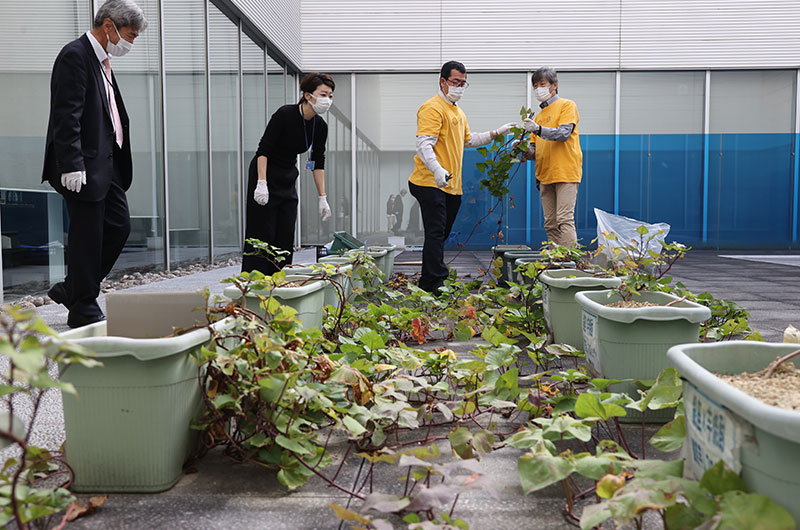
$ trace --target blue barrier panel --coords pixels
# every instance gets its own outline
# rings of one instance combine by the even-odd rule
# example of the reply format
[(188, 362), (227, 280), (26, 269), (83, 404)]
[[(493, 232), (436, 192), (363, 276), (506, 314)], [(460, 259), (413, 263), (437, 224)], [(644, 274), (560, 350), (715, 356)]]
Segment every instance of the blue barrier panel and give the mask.
[(594, 207), (613, 213), (614, 201), (614, 134), (609, 135), (581, 135), (580, 140), (583, 156), (583, 173), (575, 208), (575, 219), (578, 238), (580, 243), (587, 246), (597, 237), (596, 222)]
[[(710, 135), (708, 139), (702, 134), (663, 134), (659, 135), (619, 135), (619, 202), (620, 214), (650, 222), (668, 222), (672, 227), (669, 238), (697, 248), (794, 248), (799, 245), (792, 243), (792, 209), (794, 162), (792, 151), (794, 134), (740, 134)], [(578, 238), (586, 246), (596, 237), (595, 207), (614, 212), (615, 135), (582, 135), (583, 175), (576, 204), (575, 215)], [(475, 230), (465, 249), (487, 249), (497, 243), (499, 212), (494, 212), (475, 229), (475, 225), (497, 201), (478, 185), (483, 176), (474, 165), (484, 159), (473, 149), (465, 150), (464, 161), (462, 206), (447, 248), (458, 248), (457, 243), (464, 243), (470, 231)], [(506, 243), (527, 244), (537, 249), (546, 238), (539, 196), (534, 177), (527, 184), (527, 164), (521, 164), (510, 186), (514, 208), (506, 200), (502, 228)], [(703, 152), (706, 139), (710, 144), (707, 243), (703, 245)]]
[(793, 133), (780, 134), (715, 134), (710, 136), (708, 242), (710, 246), (720, 248), (789, 248), (791, 241), (793, 159), (792, 155)]
[(668, 239), (694, 246), (702, 245), (703, 135), (671, 134), (656, 135), (621, 135), (620, 214), (651, 223), (666, 222), (672, 226)]

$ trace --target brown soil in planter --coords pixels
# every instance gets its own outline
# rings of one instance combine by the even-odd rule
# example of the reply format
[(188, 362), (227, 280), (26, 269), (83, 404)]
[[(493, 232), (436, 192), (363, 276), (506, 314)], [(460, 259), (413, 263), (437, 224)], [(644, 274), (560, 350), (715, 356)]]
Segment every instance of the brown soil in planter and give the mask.
[(740, 390), (758, 399), (766, 404), (786, 409), (800, 411), (800, 371), (790, 362), (784, 362), (769, 379), (765, 378), (763, 372), (734, 374), (735, 375), (721, 374), (715, 374), (719, 378)]
[(284, 283), (277, 285), (276, 284), (276, 288), (285, 288), (296, 287), (300, 287), (306, 284), (306, 282), (287, 282), (289, 283)]
[(634, 308), (653, 307), (657, 307), (660, 305), (654, 303), (646, 302), (642, 302), (631, 300), (627, 301), (620, 301), (609, 304), (605, 307), (614, 308)]

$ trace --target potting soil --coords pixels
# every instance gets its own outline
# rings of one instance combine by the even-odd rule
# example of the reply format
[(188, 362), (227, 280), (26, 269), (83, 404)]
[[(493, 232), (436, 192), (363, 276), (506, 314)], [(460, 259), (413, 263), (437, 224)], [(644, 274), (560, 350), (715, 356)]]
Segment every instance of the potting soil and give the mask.
[(769, 405), (792, 410), (800, 411), (800, 371), (791, 362), (784, 362), (775, 372), (771, 378), (767, 379), (762, 372), (734, 374), (714, 374), (719, 378), (744, 392)]
[(654, 307), (658, 307), (658, 304), (647, 302), (643, 302), (631, 300), (625, 301), (621, 300), (607, 305), (607, 307), (612, 308), (633, 308)]

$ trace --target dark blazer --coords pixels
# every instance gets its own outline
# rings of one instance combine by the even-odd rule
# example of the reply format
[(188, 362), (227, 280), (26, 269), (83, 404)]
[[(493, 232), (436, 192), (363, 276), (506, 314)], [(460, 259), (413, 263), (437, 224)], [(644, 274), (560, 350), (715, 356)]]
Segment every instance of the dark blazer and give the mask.
[[(129, 120), (116, 79), (112, 77), (116, 102), (123, 129), (123, 146), (120, 151), (116, 146), (112, 119), (104, 85), (106, 80), (88, 37), (84, 34), (64, 47), (56, 58), (51, 77), (50, 115), (47, 132), (42, 182), (47, 181), (63, 196), (85, 201), (96, 201), (104, 199), (111, 184), (114, 172), (113, 153), (117, 150), (117, 166), (122, 187), (127, 191), (132, 182), (132, 164), (130, 147)], [(61, 184), (61, 174), (80, 170), (85, 171), (87, 182), (77, 194), (66, 189)]]

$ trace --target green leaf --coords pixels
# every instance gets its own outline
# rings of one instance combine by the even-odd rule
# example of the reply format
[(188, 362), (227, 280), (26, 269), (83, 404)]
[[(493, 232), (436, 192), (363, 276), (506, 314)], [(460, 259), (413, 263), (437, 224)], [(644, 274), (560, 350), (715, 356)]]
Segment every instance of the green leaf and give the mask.
[(516, 358), (508, 349), (503, 349), (497, 348), (489, 351), (485, 358), (488, 370), (497, 370), (498, 368), (508, 366), (515, 362)]
[(731, 491), (747, 491), (747, 488), (739, 475), (726, 467), (721, 459), (720, 461), (704, 472), (699, 485), (709, 491), (712, 495), (716, 496)]
[(570, 439), (574, 438), (585, 442), (591, 440), (591, 425), (566, 415), (561, 415), (554, 418), (538, 418), (534, 420), (538, 424), (542, 425), (545, 437), (550, 440), (557, 441), (563, 439)]
[(227, 394), (218, 394), (211, 400), (213, 405), (217, 409), (221, 409), (227, 406), (233, 405), (237, 402), (235, 398)]
[(459, 321), (456, 328), (454, 332), (454, 339), (457, 341), (466, 341), (471, 339), (474, 335), (473, 331), (467, 323), (463, 321)]
[(708, 518), (690, 506), (682, 504), (678, 504), (668, 507), (665, 511), (666, 528), (673, 530), (691, 530), (697, 528)]
[(607, 520), (612, 517), (612, 515), (607, 503), (601, 503), (586, 506), (583, 511), (580, 521), (580, 526), (581, 530), (590, 530), (600, 525)]
[(576, 472), (583, 476), (594, 480), (598, 480), (603, 476), (611, 472), (612, 464), (617, 472), (621, 471), (622, 467), (620, 462), (609, 457), (586, 455), (576, 459)]
[(503, 343), (509, 343), (508, 339), (499, 331), (493, 326), (489, 326), (484, 329), (481, 335), (482, 338), (496, 347)]
[(685, 416), (678, 416), (670, 422), (665, 425), (650, 439), (649, 443), (658, 450), (666, 452), (674, 451), (682, 447), (685, 440), (686, 434)]
[(314, 452), (301, 444), (295, 440), (285, 437), (287, 436), (279, 435), (275, 438), (275, 442), (282, 447), (291, 451), (298, 454), (314, 454)]
[(643, 236), (647, 235), (649, 231), (647, 227), (645, 225), (641, 225), (634, 230), (639, 234)]
[(645, 398), (636, 404), (639, 411), (643, 411), (645, 407), (654, 410), (658, 410), (666, 408), (676, 407), (680, 400), (682, 392), (682, 383), (678, 372), (673, 368), (669, 368), (662, 371), (659, 375), (655, 383), (646, 393)]
[(582, 418), (599, 418), (605, 421), (612, 417), (625, 416), (626, 412), (623, 408), (617, 405), (600, 403), (600, 400), (596, 394), (583, 393), (578, 398), (575, 405), (575, 413)]
[(359, 339), (370, 351), (385, 348), (386, 344), (380, 334), (373, 330), (371, 330), (368, 332), (363, 334)]
[(795, 528), (795, 521), (788, 511), (774, 502), (765, 495), (753, 493), (745, 493), (741, 491), (728, 491), (723, 494), (720, 503), (720, 521), (718, 526), (719, 530), (736, 529), (783, 530), (791, 530)]
[(664, 480), (655, 480), (647, 478), (639, 478), (629, 482), (615, 493), (613, 497), (605, 502), (616, 522), (620, 525), (626, 524), (647, 510), (663, 510), (676, 504), (678, 497), (677, 493), (680, 488), (679, 483), (676, 479)]
[(492, 451), (495, 438), (494, 434), (486, 430), (482, 430), (475, 434), (472, 439), (471, 444), (480, 456), (490, 453)]
[(466, 427), (460, 427), (452, 431), (448, 436), (452, 450), (462, 459), (469, 459), (474, 457), (473, 447), (469, 443), (472, 439), (472, 434)]
[(311, 472), (306, 470), (306, 468), (299, 466), (295, 468), (283, 468), (276, 474), (280, 483), (289, 489), (293, 490), (305, 484), (310, 477)]
[(684, 460), (682, 459), (673, 461), (653, 460), (633, 460), (630, 464), (637, 469), (636, 473), (636, 477), (647, 477), (655, 479), (661, 479), (669, 476), (681, 478), (683, 474)]
[(367, 431), (358, 421), (353, 418), (349, 416), (345, 416), (341, 419), (346, 428), (355, 436), (359, 436)]
[(523, 491), (526, 494), (539, 490), (568, 477), (575, 469), (575, 465), (568, 458), (560, 456), (554, 456), (545, 450), (538, 453), (529, 453), (522, 455), (518, 461), (518, 471)]
[(612, 379), (596, 378), (590, 380), (589, 383), (594, 387), (601, 391), (605, 390), (608, 386), (622, 382), (622, 380)]

